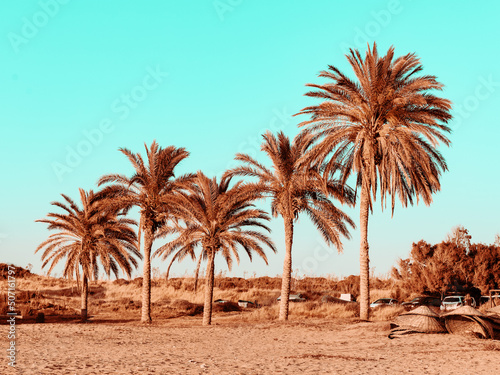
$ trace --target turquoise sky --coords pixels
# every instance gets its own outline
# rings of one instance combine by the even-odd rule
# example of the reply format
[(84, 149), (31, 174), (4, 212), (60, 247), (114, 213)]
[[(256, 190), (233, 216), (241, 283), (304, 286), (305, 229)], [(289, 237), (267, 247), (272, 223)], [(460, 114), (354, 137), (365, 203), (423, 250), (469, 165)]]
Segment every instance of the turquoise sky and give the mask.
[[(441, 95), (454, 102), (451, 148), (440, 148), (450, 167), (442, 179), (442, 189), (430, 207), (423, 205), (403, 209), (399, 205), (392, 220), (390, 211), (381, 212), (378, 205), (369, 222), (371, 264), (376, 274), (386, 274), (399, 257), (407, 258), (413, 241), (440, 242), (453, 227), (460, 224), (468, 228), (474, 242), (492, 243), (500, 229), (499, 218), (500, 207), (499, 190), (500, 56), (498, 22), (500, 3), (491, 0), (477, 4), (453, 1), (423, 2), (405, 0), (344, 2), (336, 1), (277, 1), (213, 0), (185, 1), (4, 0), (0, 4), (0, 144), (2, 180), (0, 187), (0, 261), (24, 266), (31, 263), (35, 272), (41, 272), (40, 255), (33, 250), (49, 235), (45, 225), (33, 222), (54, 209), (49, 202), (60, 199), (61, 192), (77, 199), (79, 187), (95, 190), (98, 177), (113, 172), (131, 174), (131, 166), (117, 148), (125, 147), (139, 153), (155, 139), (163, 146), (185, 147), (192, 155), (179, 167), (179, 173), (201, 170), (208, 175), (218, 175), (231, 166), (235, 152), (245, 152), (264, 161), (259, 149), (264, 130), (283, 131), (292, 138), (298, 131), (297, 124), (306, 118), (290, 117), (314, 101), (304, 96), (306, 83), (321, 82), (316, 75), (331, 64), (352, 76), (344, 55), (349, 47), (366, 50), (366, 43), (376, 41), (382, 54), (393, 44), (398, 56), (414, 51), (421, 59), (425, 74), (435, 75), (446, 86)], [(359, 230), (352, 230), (352, 240), (344, 240), (344, 254), (327, 248), (304, 216), (296, 226), (293, 259), (299, 274), (345, 276), (359, 273)], [(269, 255), (269, 267), (259, 258), (250, 263), (245, 259), (227, 275), (245, 276), (281, 274), (284, 253), (283, 222), (278, 217), (271, 224), (279, 253)], [(176, 275), (193, 273), (193, 263), (186, 261), (172, 268)], [(345, 210), (359, 223), (359, 208)], [(155, 259), (153, 266), (165, 271), (166, 264)], [(216, 270), (228, 269), (218, 259)]]

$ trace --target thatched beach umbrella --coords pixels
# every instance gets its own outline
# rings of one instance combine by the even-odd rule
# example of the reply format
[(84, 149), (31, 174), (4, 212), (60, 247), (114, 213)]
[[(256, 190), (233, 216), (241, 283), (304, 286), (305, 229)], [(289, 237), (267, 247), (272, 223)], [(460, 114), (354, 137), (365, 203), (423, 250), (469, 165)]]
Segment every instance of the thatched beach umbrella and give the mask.
[(498, 307), (488, 310), (487, 314), (487, 318), (491, 325), (493, 329), (493, 334), (492, 338), (498, 340), (500, 340), (500, 306), (496, 306)]
[(495, 337), (495, 333), (492, 324), (489, 320), (488, 316), (470, 306), (463, 306), (455, 310), (449, 312), (443, 315), (445, 320), (445, 326), (449, 333), (463, 335), (471, 335), (480, 338), (484, 338), (486, 339)]
[(391, 332), (388, 338), (392, 338), (411, 333), (445, 333), (446, 330), (440, 321), (439, 315), (426, 306), (421, 306), (408, 312), (403, 313), (395, 318), (393, 322), (391, 322)]
[(427, 306), (423, 305), (422, 305), (410, 311), (405, 312), (400, 315), (417, 315), (428, 316), (436, 318), (440, 318), (438, 317), (440, 316)]
[(473, 307), (471, 306), (462, 306), (454, 310), (452, 310), (442, 315), (444, 316), (444, 317), (457, 315), (474, 316), (485, 317), (486, 315), (481, 312)]
[(493, 307), (488, 310), (488, 313), (492, 313), (497, 315), (500, 316), (500, 305)]

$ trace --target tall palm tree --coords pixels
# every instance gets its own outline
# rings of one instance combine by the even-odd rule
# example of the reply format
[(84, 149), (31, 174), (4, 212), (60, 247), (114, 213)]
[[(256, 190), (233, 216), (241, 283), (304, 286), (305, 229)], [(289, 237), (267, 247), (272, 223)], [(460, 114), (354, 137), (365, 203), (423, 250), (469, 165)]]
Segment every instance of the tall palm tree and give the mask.
[(299, 114), (309, 114), (311, 119), (300, 124), (319, 139), (311, 154), (317, 163), (329, 158), (328, 167), (342, 165), (342, 177), (345, 182), (352, 173), (356, 173), (356, 188), (360, 187), (360, 222), (361, 232), (360, 255), (360, 319), (369, 319), (369, 250), (367, 234), (369, 212), (379, 190), (383, 209), (387, 194), (391, 196), (392, 214), (394, 210), (396, 193), (404, 207), (421, 198), (428, 205), (432, 200), (432, 194), (440, 189), (439, 176), (447, 168), (445, 160), (437, 150), (440, 141), (447, 145), (449, 141), (442, 133), (451, 131), (445, 124), (450, 120), (451, 101), (432, 95), (429, 90), (441, 90), (443, 86), (434, 76), (417, 74), (423, 70), (418, 57), (412, 53), (394, 59), (394, 47), (390, 48), (385, 56), (379, 56), (375, 42), (372, 49), (369, 45), (364, 60), (358, 50), (351, 50), (347, 58), (358, 81), (350, 79), (334, 66), (329, 66), (328, 71), (323, 71), (318, 75), (331, 81), (322, 85), (312, 84), (306, 85), (318, 89), (305, 95), (323, 100), (321, 104), (304, 108)]
[(188, 157), (189, 153), (183, 148), (177, 148), (170, 146), (163, 150), (154, 140), (149, 149), (145, 144), (147, 160), (147, 165), (139, 153), (135, 154), (129, 150), (121, 148), (121, 152), (126, 155), (134, 168), (135, 172), (130, 178), (123, 175), (115, 174), (105, 175), (98, 180), (99, 185), (111, 183), (103, 192), (108, 198), (113, 200), (114, 204), (126, 211), (135, 206), (140, 208), (139, 243), (141, 239), (141, 230), (144, 234), (143, 252), (144, 256), (143, 273), (141, 323), (151, 323), (151, 250), (155, 234), (158, 230), (167, 221), (165, 213), (168, 209), (168, 201), (172, 193), (192, 179), (192, 175), (185, 175), (175, 178), (174, 169), (182, 160)]
[(136, 222), (117, 215), (117, 211), (110, 208), (105, 200), (91, 190), (87, 193), (80, 188), (81, 208), (67, 196), (63, 194), (65, 203), (53, 202), (52, 205), (62, 208), (66, 213), (49, 213), (45, 219), (35, 221), (49, 224), (48, 229), (57, 231), (38, 246), (35, 253), (44, 248), (42, 258), (44, 267), (51, 262), (48, 274), (62, 258), (66, 258), (66, 262), (63, 272), (64, 277), (71, 279), (74, 275), (77, 280), (82, 279), (82, 298), (81, 303), (82, 319), (87, 319), (88, 291), (88, 280), (98, 276), (100, 262), (109, 277), (111, 271), (118, 277), (119, 267), (130, 278), (132, 266), (138, 267), (135, 257), (143, 258), (137, 249), (137, 238), (134, 229), (130, 226)]
[(319, 231), (328, 244), (334, 244), (341, 252), (342, 246), (340, 235), (350, 238), (347, 225), (354, 227), (352, 220), (329, 200), (327, 196), (332, 196), (341, 202), (350, 205), (354, 204), (355, 194), (351, 189), (333, 178), (333, 169), (327, 178), (322, 176), (322, 166), (310, 166), (304, 163), (307, 151), (313, 141), (313, 137), (305, 133), (300, 134), (291, 142), (281, 131), (276, 138), (269, 130), (263, 137), (262, 150), (266, 153), (273, 163), (274, 172), (247, 155), (238, 153), (234, 158), (246, 164), (229, 171), (228, 176), (239, 175), (256, 177), (260, 180), (253, 186), (255, 190), (272, 199), (271, 206), (273, 217), (282, 216), (284, 221), (286, 249), (283, 269), (279, 320), (288, 320), (290, 287), (292, 266), (292, 249), (294, 225), (294, 221), (298, 219), (299, 213), (305, 212)]
[(262, 244), (276, 252), (274, 245), (268, 236), (254, 229), (254, 227), (271, 230), (261, 222), (269, 220), (269, 216), (263, 211), (254, 207), (252, 201), (259, 198), (259, 194), (240, 181), (230, 188), (231, 177), (222, 177), (219, 184), (215, 178), (209, 179), (202, 172), (198, 172), (193, 185), (186, 188), (182, 194), (177, 194), (173, 210), (176, 219), (182, 221), (185, 225), (176, 225), (166, 226), (159, 232), (158, 236), (177, 234), (176, 238), (158, 249), (155, 254), (165, 257), (175, 252), (191, 253), (196, 246), (201, 246), (203, 255), (207, 260), (207, 265), (203, 325), (211, 325), (214, 278), (214, 264), (215, 254), (220, 253), (225, 259), (230, 269), (233, 256), (239, 263), (238, 247), (242, 247), (251, 259), (253, 251), (261, 256), (267, 264), (267, 259)]

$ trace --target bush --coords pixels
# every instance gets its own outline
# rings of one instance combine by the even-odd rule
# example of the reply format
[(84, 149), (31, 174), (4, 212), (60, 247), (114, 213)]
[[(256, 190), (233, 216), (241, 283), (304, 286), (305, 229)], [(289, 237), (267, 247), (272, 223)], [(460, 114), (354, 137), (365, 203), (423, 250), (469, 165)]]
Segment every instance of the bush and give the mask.
[(213, 311), (216, 312), (226, 312), (237, 311), (241, 311), (241, 310), (240, 306), (236, 303), (228, 301), (229, 302), (213, 304)]
[[(123, 279), (119, 278), (121, 279), (116, 279), (113, 283), (120, 286), (123, 285), (128, 285), (130, 281)], [(141, 284), (142, 286), (142, 281)]]
[(203, 313), (203, 305), (199, 304), (195, 304), (190, 302), (186, 300), (176, 300), (172, 302), (170, 306), (176, 310), (180, 312), (182, 312), (189, 316), (194, 316)]

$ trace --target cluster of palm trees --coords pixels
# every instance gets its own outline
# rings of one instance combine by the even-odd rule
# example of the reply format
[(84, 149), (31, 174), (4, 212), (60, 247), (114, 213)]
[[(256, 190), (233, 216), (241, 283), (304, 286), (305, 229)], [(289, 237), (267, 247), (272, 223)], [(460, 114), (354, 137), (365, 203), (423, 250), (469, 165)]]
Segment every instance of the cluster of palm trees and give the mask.
[[(135, 170), (131, 177), (113, 174), (100, 177), (98, 184), (103, 188), (96, 193), (80, 191), (83, 209), (63, 195), (69, 206), (58, 202), (52, 203), (64, 210), (64, 214), (50, 213), (44, 222), (57, 232), (35, 250), (43, 249), (43, 266), (52, 262), (49, 272), (60, 259), (67, 258), (63, 276), (83, 279), (82, 307), (86, 312), (88, 278), (96, 277), (100, 262), (107, 274), (120, 268), (129, 276), (132, 266), (137, 266), (136, 258), (144, 258), (141, 322), (151, 322), (151, 254), (153, 242), (159, 239), (167, 240), (153, 255), (179, 260), (189, 257), (198, 258), (196, 274), (203, 259), (207, 264), (203, 325), (211, 323), (215, 254), (221, 254), (230, 268), (234, 259), (239, 260), (238, 250), (243, 248), (251, 260), (254, 252), (266, 261), (265, 248), (277, 251), (267, 233), (270, 215), (254, 205), (257, 200), (269, 198), (271, 205), (271, 215), (283, 217), (286, 250), (283, 268), (279, 319), (288, 320), (294, 224), (300, 213), (306, 213), (327, 243), (342, 249), (341, 237), (350, 238), (349, 228), (355, 228), (354, 223), (346, 214), (333, 204), (332, 199), (349, 206), (355, 206), (358, 187), (360, 191), (360, 318), (369, 319), (369, 287), (368, 218), (378, 191), (383, 208), (389, 194), (393, 212), (397, 195), (403, 206), (421, 199), (427, 204), (431, 203), (433, 193), (440, 189), (439, 176), (448, 167), (437, 149), (440, 141), (448, 146), (449, 140), (442, 134), (451, 130), (445, 125), (450, 119), (451, 102), (430, 93), (443, 87), (434, 76), (418, 74), (423, 68), (415, 54), (394, 58), (394, 48), (390, 48), (385, 56), (379, 56), (375, 42), (363, 58), (358, 50), (351, 50), (347, 57), (358, 81), (352, 80), (333, 66), (318, 75), (329, 80), (324, 85), (307, 84), (315, 90), (305, 95), (323, 100), (320, 104), (304, 108), (298, 114), (310, 115), (310, 119), (300, 124), (302, 130), (292, 141), (282, 132), (275, 135), (269, 132), (263, 134), (262, 150), (272, 162), (271, 169), (245, 154), (235, 155), (241, 165), (225, 172), (220, 180), (207, 177), (201, 172), (175, 177), (174, 168), (189, 155), (186, 150), (172, 146), (163, 149), (155, 141), (146, 151), (147, 163), (141, 156), (121, 148)], [(125, 216), (133, 206), (141, 210), (137, 235), (133, 229), (134, 222)], [(348, 186), (352, 174), (356, 190)]]

